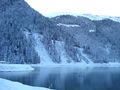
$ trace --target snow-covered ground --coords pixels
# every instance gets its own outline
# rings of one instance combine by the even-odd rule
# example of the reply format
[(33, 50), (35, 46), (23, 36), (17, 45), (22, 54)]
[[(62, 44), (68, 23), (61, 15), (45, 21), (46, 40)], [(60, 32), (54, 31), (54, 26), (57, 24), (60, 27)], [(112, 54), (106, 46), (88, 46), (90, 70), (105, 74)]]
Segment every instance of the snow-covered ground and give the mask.
[(75, 24), (66, 24), (60, 23), (58, 24), (57, 25), (57, 26), (61, 26), (70, 27), (81, 27), (79, 25)]
[(53, 64), (48, 63), (44, 64), (36, 64), (26, 65), (20, 64), (22, 65), (18, 64), (0, 64), (0, 71), (4, 72), (7, 71), (11, 71), (9, 72), (16, 71), (30, 71), (35, 69), (31, 67), (80, 67), (82, 68), (91, 67), (89, 68), (94, 67), (120, 67), (120, 63), (111, 63), (113, 62), (107, 63), (90, 63), (86, 64), (88, 63), (82, 63), (74, 62), (72, 63), (63, 63), (59, 64), (51, 63)]
[(33, 70), (35, 69), (30, 66), (31, 65), (19, 64), (0, 64), (0, 71), (26, 71)]
[(51, 90), (49, 89), (40, 87), (36, 87), (25, 85), (20, 83), (7, 80), (3, 79), (0, 78), (0, 90)]
[(35, 49), (39, 56), (41, 60), (40, 62), (43, 64), (47, 63), (51, 63), (52, 64), (53, 63), (52, 60), (49, 55), (46, 49), (45, 48), (44, 44), (41, 42), (41, 38), (42, 39), (38, 33), (34, 33), (33, 35), (35, 42)]
[(88, 64), (84, 63), (79, 63), (75, 62), (77, 63), (73, 63), (61, 64), (31, 64), (32, 67), (74, 67), (85, 68), (89, 68), (102, 67), (120, 67), (120, 63), (116, 63), (118, 62), (114, 63), (110, 62), (111, 63), (92, 63)]
[(91, 30), (93, 29), (89, 30), (89, 32), (94, 33), (92, 32), (96, 32), (96, 30)]
[(61, 60), (61, 63), (59, 64), (67, 64), (69, 60), (70, 63), (73, 63), (72, 59), (70, 58), (66, 51), (64, 47), (65, 47), (65, 43), (60, 41), (56, 41), (55, 43), (55, 47), (60, 56)]
[(52, 64), (53, 63), (52, 60), (49, 55), (46, 49), (45, 48), (44, 44), (42, 42), (43, 36), (38, 34), (39, 33), (31, 33), (26, 30), (25, 31), (24, 33), (25, 35), (28, 40), (32, 37), (33, 41), (34, 39), (35, 51), (39, 54), (37, 55), (41, 58), (40, 59), (41, 64)]

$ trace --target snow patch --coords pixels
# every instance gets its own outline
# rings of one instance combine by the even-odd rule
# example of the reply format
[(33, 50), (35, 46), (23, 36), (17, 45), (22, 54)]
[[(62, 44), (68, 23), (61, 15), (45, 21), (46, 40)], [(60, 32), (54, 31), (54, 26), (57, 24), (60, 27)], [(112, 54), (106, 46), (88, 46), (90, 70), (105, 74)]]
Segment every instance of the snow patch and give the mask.
[(43, 36), (37, 33), (31, 33), (26, 30), (25, 29), (24, 33), (26, 37), (28, 40), (32, 37), (34, 41), (35, 49), (35, 50), (38, 54), (40, 58), (40, 63), (42, 64), (46, 64), (53, 63), (52, 60), (49, 55), (46, 49), (45, 48), (44, 44), (42, 43), (43, 37)]
[(120, 17), (110, 16), (101, 15), (97, 15), (85, 14), (82, 14), (78, 16), (81, 16), (86, 17), (92, 20), (97, 20), (110, 19), (117, 22), (120, 22)]
[(3, 79), (0, 78), (0, 90), (51, 90), (49, 89), (40, 87), (36, 87), (25, 85), (20, 83), (7, 80)]
[(95, 32), (97, 31), (92, 29), (88, 31), (92, 33)]
[(57, 26), (61, 26), (70, 27), (81, 27), (79, 25), (73, 24), (66, 24), (60, 23), (58, 24), (57, 25)]
[(82, 63), (83, 62), (84, 62), (92, 64), (93, 63), (91, 59), (89, 59), (87, 55), (83, 53), (83, 49), (81, 48), (79, 48), (79, 50), (81, 54)]
[(46, 64), (53, 63), (52, 60), (49, 55), (46, 49), (45, 48), (45, 47), (41, 41), (41, 36), (39, 34), (35, 33), (34, 32), (33, 36), (35, 40), (35, 49), (39, 56), (41, 61), (39, 62), (42, 64)]
[[(64, 47), (65, 45), (65, 43), (64, 42), (56, 41), (55, 44), (56, 49), (60, 56), (62, 62), (60, 62), (66, 64), (66, 63), (70, 62), (71, 64), (72, 61), (68, 55), (67, 54)], [(67, 61), (68, 61), (69, 62), (67, 62)]]
[(30, 65), (18, 64), (0, 64), (0, 71), (27, 71), (34, 70)]
[(29, 39), (29, 36), (31, 33), (27, 31), (24, 31), (24, 33), (27, 39)]
[(113, 62), (109, 63), (90, 63), (86, 64), (88, 63), (84, 63), (78, 62), (80, 63), (73, 63), (59, 64), (44, 64), (40, 65), (42, 64), (39, 64), (35, 65), (37, 64), (32, 64), (33, 67), (76, 67), (85, 68), (89, 68), (102, 67), (120, 67), (120, 63), (113, 63), (115, 62), (111, 63)]

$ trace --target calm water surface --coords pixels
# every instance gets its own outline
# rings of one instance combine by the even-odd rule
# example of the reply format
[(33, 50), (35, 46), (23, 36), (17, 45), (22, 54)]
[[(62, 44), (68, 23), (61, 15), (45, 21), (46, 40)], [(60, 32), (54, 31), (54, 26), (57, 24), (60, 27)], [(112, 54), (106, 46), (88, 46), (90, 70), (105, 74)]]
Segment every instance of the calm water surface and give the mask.
[(52, 67), (39, 67), (35, 68), (35, 71), (23, 72), (0, 72), (0, 78), (2, 78), (9, 79), (9, 80), (21, 82), (21, 83), (33, 86), (40, 86), (49, 88), (57, 90), (120, 90), (120, 68), (87, 68), (83, 69), (79, 68), (65, 67), (56, 67), (58, 68)]

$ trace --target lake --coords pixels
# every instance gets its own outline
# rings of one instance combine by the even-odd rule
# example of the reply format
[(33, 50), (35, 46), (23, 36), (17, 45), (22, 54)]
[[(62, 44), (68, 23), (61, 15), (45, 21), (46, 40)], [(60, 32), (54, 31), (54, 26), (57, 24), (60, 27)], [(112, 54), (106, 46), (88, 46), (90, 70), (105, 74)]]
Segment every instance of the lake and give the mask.
[(120, 90), (120, 68), (111, 68), (113, 67), (107, 68), (108, 67), (100, 68), (90, 68), (70, 67), (36, 67), (34, 71), (20, 72), (0, 72), (0, 78), (3, 78), (8, 79), (14, 81), (21, 82), (21, 83), (33, 86), (40, 86), (57, 90)]

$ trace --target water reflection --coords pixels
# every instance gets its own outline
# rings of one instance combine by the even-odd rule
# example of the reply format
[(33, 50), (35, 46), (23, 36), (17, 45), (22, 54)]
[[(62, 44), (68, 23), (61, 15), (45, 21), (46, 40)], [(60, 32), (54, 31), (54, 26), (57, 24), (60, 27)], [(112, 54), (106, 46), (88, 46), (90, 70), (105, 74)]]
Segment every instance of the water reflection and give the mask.
[(84, 69), (78, 68), (71, 68), (69, 67), (67, 68), (63, 67), (65, 68), (60, 67), (56, 68), (51, 67), (47, 68), (43, 67), (44, 68), (40, 67), (42, 68), (36, 68), (36, 70), (35, 71), (27, 72), (2, 72), (0, 73), (0, 77), (15, 81), (17, 81), (26, 84), (34, 86), (40, 86), (50, 88), (57, 90), (120, 90), (120, 68), (88, 68)]

